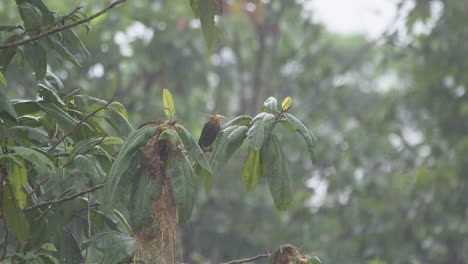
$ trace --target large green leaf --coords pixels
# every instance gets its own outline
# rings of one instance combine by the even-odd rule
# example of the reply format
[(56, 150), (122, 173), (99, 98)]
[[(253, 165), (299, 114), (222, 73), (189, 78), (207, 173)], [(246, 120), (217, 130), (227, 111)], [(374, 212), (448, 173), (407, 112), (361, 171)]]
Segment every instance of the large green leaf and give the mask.
[(93, 138), (89, 139), (83, 140), (74, 145), (74, 147), (70, 152), (68, 158), (68, 162), (74, 159), (77, 155), (89, 153), (91, 151), (96, 148), (97, 144), (103, 141), (105, 139), (103, 138)]
[(176, 130), (184, 146), (184, 147), (188, 154), (190, 159), (196, 162), (203, 168), (209, 172), (211, 173), (211, 168), (209, 165), (209, 163), (200, 147), (199, 146), (197, 142), (189, 132), (182, 126), (177, 125)]
[(125, 117), (125, 116), (115, 109), (111, 107), (106, 109), (105, 116), (106, 121), (113, 127), (119, 137), (125, 137), (135, 130), (133, 127)]
[(27, 242), (29, 238), (30, 228), (29, 224), (26, 217), (18, 204), (14, 196), (13, 191), (14, 188), (8, 183), (3, 186), (3, 202), (2, 207), (7, 226), (11, 233), (13, 233), (17, 240), (24, 246)]
[(226, 164), (228, 160), (232, 155), (242, 144), (244, 140), (246, 133), (248, 129), (246, 126), (241, 126), (236, 125), (228, 127), (224, 130), (220, 131), (214, 149), (210, 158), (210, 164), (214, 175)]
[(196, 197), (197, 186), (195, 177), (195, 173), (189, 160), (181, 153), (175, 153), (168, 158), (167, 167), (167, 175), (170, 180), (174, 195), (177, 206), (178, 217), (179, 223), (183, 223), (187, 222), (191, 215), (194, 205)]
[(145, 126), (133, 132), (128, 136), (114, 162), (108, 174), (106, 179), (106, 183), (104, 187), (104, 194), (103, 205), (107, 212), (111, 212), (113, 208), (115, 197), (117, 193), (116, 191), (123, 175), (126, 173), (131, 161), (131, 157), (137, 152), (140, 151), (140, 147), (147, 143), (150, 138), (154, 135), (157, 129), (155, 126)]
[(41, 15), (35, 7), (34, 5), (28, 2), (24, 1), (19, 1), (17, 0), (18, 9), (21, 17), (24, 22), (24, 27), (25, 25), (26, 30), (29, 30), (29, 33), (37, 34), (39, 32), (41, 24), (42, 24), (42, 17)]
[(4, 76), (2, 72), (0, 72), (0, 83), (4, 85), (6, 88), (7, 84), (7, 81)]
[(31, 66), (35, 73), (36, 80), (41, 80), (45, 77), (47, 70), (47, 58), (46, 51), (40, 44), (34, 43), (29, 43), (24, 46), (24, 53), (27, 61), (30, 65)]
[(246, 187), (247, 191), (254, 191), (258, 183), (259, 179), (259, 177), (261, 174), (260, 151), (249, 148), (244, 164), (242, 170), (242, 175), (244, 183)]
[[(41, 107), (47, 112), (46, 117), (53, 121), (57, 122), (60, 127), (67, 132), (74, 128), (74, 127), (78, 125), (78, 121), (56, 105), (52, 104), (40, 103)], [(88, 138), (94, 134), (91, 127), (87, 123), (83, 123), (71, 134), (71, 138), (76, 141), (79, 141)]]
[(77, 155), (74, 159), (72, 164), (75, 168), (79, 169), (81, 173), (88, 176), (95, 184), (99, 184), (103, 182), (105, 180), (106, 174), (100, 166), (98, 161), (95, 159), (82, 155)]
[(275, 123), (275, 117), (273, 114), (262, 112), (255, 117), (251, 122), (251, 126), (247, 133), (247, 139), (249, 143), (251, 148), (255, 150), (260, 150), (264, 142), (268, 137)]
[(215, 26), (215, 17), (217, 9), (217, 5), (216, 0), (198, 0), (198, 13), (200, 20), (204, 37), (207, 44), (208, 50), (212, 51), (218, 44), (220, 36), (219, 29)]
[(100, 251), (104, 254), (104, 260), (99, 263), (106, 264), (114, 264), (129, 256), (134, 252), (135, 248), (135, 239), (131, 236), (127, 235), (114, 231), (110, 231), (108, 232), (103, 232), (95, 234), (92, 238), (82, 243), (82, 248), (87, 248), (92, 246)]
[[(81, 65), (78, 59), (58, 40), (53, 36), (50, 36), (46, 37), (47, 44), (54, 50), (59, 57), (57, 58), (67, 60), (72, 63), (77, 67), (81, 67)], [(43, 43), (45, 42), (40, 42)]]
[(268, 183), (275, 205), (278, 210), (285, 210), (289, 206), (293, 199), (293, 190), (292, 181), (288, 173), (287, 161), (279, 141), (276, 135), (271, 135), (261, 152), (262, 171), (262, 175), (266, 176)]
[(17, 119), (17, 114), (12, 104), (7, 95), (5, 88), (1, 85), (0, 86), (0, 110), (4, 110), (14, 118)]
[(226, 128), (234, 125), (247, 126), (249, 125), (253, 118), (247, 115), (242, 115), (235, 118), (234, 118), (222, 126), (221, 130), (227, 129)]
[(36, 150), (30, 148), (22, 147), (15, 147), (11, 148), (15, 151), (15, 154), (20, 156), (31, 163), (40, 178), (45, 177), (51, 176), (51, 175), (55, 174), (55, 167), (49, 158), (40, 152)]
[(300, 133), (306, 142), (307, 147), (309, 152), (311, 156), (311, 160), (314, 161), (316, 160), (315, 151), (316, 139), (312, 132), (298, 119), (294, 116), (290, 114), (286, 113), (283, 114), (285, 119), (291, 126), (295, 128), (298, 133)]
[(130, 206), (130, 219), (133, 229), (137, 231), (140, 229), (152, 212), (153, 203), (157, 200), (161, 191), (161, 188), (154, 178), (149, 175), (145, 169), (139, 169), (136, 173), (132, 179), (132, 189), (131, 200), (132, 206)]
[[(48, 134), (42, 129), (37, 127), (25, 126), (15, 126), (8, 129), (11, 135), (20, 145), (27, 146), (33, 145), (38, 146), (44, 146), (51, 141), (50, 140)], [(24, 121), (24, 119), (20, 118), (18, 120)]]

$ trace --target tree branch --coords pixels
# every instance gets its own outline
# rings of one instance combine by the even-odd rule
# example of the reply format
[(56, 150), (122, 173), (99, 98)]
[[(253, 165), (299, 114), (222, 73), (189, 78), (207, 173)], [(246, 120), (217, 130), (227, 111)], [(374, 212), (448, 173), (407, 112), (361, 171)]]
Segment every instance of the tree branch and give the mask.
[(82, 124), (89, 118), (95, 115), (96, 113), (110, 105), (114, 100), (114, 97), (113, 97), (105, 104), (83, 118), (75, 125), (63, 136), (56, 142), (52, 145), (48, 151), (49, 152), (50, 152), (54, 149), (61, 143), (69, 136)]
[(14, 42), (0, 45), (0, 49), (4, 49), (9, 48), (20, 46), (37, 40), (49, 35), (62, 31), (69, 29), (81, 24), (86, 23), (102, 15), (114, 7), (126, 1), (127, 0), (116, 0), (116, 1), (110, 4), (105, 8), (98, 12), (88, 17), (81, 20), (79, 20), (70, 24), (55, 28), (51, 30), (43, 32), (35, 36), (29, 38)]
[(37, 208), (49, 205), (58, 204), (62, 203), (66, 201), (72, 200), (84, 194), (90, 193), (103, 187), (104, 185), (105, 184), (100, 184), (88, 189), (86, 189), (73, 195), (71, 195), (61, 199), (50, 200), (41, 202), (29, 207), (26, 207), (22, 210), (26, 211), (30, 211)]
[(223, 263), (221, 264), (234, 264), (247, 263), (255, 261), (261, 259), (265, 259), (270, 257), (272, 255), (269, 253), (267, 254), (261, 254), (254, 257), (248, 258), (237, 260), (235, 260)]

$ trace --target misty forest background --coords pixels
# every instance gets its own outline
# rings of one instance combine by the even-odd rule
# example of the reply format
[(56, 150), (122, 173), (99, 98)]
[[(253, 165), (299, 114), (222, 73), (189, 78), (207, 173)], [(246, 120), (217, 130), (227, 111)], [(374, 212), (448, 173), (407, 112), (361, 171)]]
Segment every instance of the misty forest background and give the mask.
[[(399, 2), (395, 21), (379, 37), (372, 39), (357, 35), (342, 35), (328, 32), (323, 24), (312, 22), (315, 14), (304, 8), (304, 1), (275, 0), (251, 2), (242, 0), (226, 1), (224, 16), (219, 17), (220, 41), (209, 52), (199, 22), (194, 16), (188, 1), (134, 0), (126, 2), (91, 22), (91, 31), (79, 27), (75, 31), (92, 56), (78, 57), (81, 67), (55, 59), (48, 59), (48, 69), (60, 78), (69, 92), (80, 88), (80, 93), (107, 100), (113, 97), (127, 108), (130, 122), (136, 127), (143, 122), (163, 117), (162, 89), (167, 88), (172, 92), (177, 109), (177, 121), (198, 137), (208, 114), (218, 113), (230, 117), (245, 114), (254, 115), (269, 96), (293, 98), (293, 105), (289, 111), (301, 119), (317, 138), (316, 162), (310, 160), (302, 140), (284, 130), (280, 135), (294, 185), (295, 195), (291, 207), (282, 213), (276, 211), (267, 186), (262, 178), (256, 192), (248, 192), (239, 177), (244, 156), (234, 155), (224, 170), (213, 179), (213, 187), (209, 195), (200, 192), (192, 217), (181, 229), (185, 263), (214, 263), (258, 254), (286, 243), (294, 244), (304, 253), (317, 256), (325, 263), (373, 264), (398, 263), (468, 263), (468, 101), (466, 91), (468, 83), (468, 2), (464, 0), (408, 0)], [(21, 67), (13, 63), (3, 73), (8, 82), (7, 91), (10, 98), (36, 99), (37, 83), (28, 64)], [(0, 1), (0, 25), (17, 25), (21, 21), (14, 1)], [(74, 8), (74, 1), (45, 1), (51, 10), (65, 14)], [(88, 1), (82, 11), (91, 14), (106, 6), (102, 1)]]

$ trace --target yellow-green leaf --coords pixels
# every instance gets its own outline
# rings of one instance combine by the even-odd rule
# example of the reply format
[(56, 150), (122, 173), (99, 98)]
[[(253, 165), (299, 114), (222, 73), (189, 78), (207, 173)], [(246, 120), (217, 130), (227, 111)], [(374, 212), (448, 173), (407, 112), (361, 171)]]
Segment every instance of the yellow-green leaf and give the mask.
[(282, 111), (286, 111), (291, 107), (292, 103), (292, 98), (289, 96), (287, 96), (282, 102)]
[(258, 183), (259, 177), (261, 173), (260, 158), (260, 151), (249, 148), (242, 170), (242, 174), (243, 180), (247, 189), (248, 192), (254, 191)]
[(0, 82), (6, 87), (7, 86), (7, 82), (3, 74), (2, 73), (1, 71), (0, 73)]
[(8, 179), (10, 183), (12, 188), (12, 192), (17, 204), (20, 209), (23, 209), (26, 205), (27, 194), (25, 193), (24, 188), (28, 185), (27, 178), (27, 171), (24, 163), (22, 159), (15, 159), (15, 161), (11, 162), (9, 171), (9, 175)]
[(168, 89), (163, 89), (163, 101), (164, 111), (170, 120), (172, 120), (173, 117), (175, 112), (175, 108), (173, 99), (171, 94)]

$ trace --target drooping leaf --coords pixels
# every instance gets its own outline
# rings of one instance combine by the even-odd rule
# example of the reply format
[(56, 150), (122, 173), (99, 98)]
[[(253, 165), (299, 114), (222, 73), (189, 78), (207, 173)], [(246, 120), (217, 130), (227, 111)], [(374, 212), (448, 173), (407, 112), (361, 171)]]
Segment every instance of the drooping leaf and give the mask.
[[(49, 138), (47, 133), (42, 129), (37, 127), (25, 126), (14, 126), (9, 129), (11, 136), (19, 143), (24, 146), (33, 146), (31, 145), (40, 146), (45, 146), (49, 142)], [(17, 120), (21, 123), (25, 122), (24, 121), (23, 117), (21, 117)]]
[(263, 112), (267, 112), (272, 113), (274, 114), (278, 112), (278, 110), (277, 101), (275, 97), (269, 97), (264, 103), (264, 104), (261, 110)]
[(273, 114), (262, 112), (255, 117), (251, 122), (252, 124), (247, 133), (247, 139), (249, 143), (251, 148), (255, 150), (260, 150), (263, 144), (265, 139), (268, 138), (269, 134), (270, 134), (275, 122), (275, 117)]
[(168, 160), (167, 165), (167, 175), (170, 180), (174, 195), (175, 200), (177, 205), (178, 219), (179, 223), (186, 223), (191, 216), (195, 201), (197, 188), (195, 176), (195, 173), (189, 160), (181, 153), (173, 153)]
[(268, 183), (275, 205), (278, 210), (285, 210), (291, 203), (293, 199), (293, 190), (292, 181), (288, 173), (287, 161), (277, 136), (272, 134), (261, 151), (262, 175), (266, 176)]
[(236, 126), (231, 126), (220, 132), (211, 156), (210, 157), (210, 164), (214, 175), (226, 164), (228, 160), (232, 155), (242, 144), (244, 140), (246, 133), (248, 129), (246, 126), (242, 126), (234, 125)]
[(74, 148), (70, 151), (67, 162), (69, 162), (74, 159), (77, 155), (84, 154), (88, 153), (95, 148), (98, 143), (103, 141), (105, 139), (103, 138), (90, 138), (92, 139), (83, 140), (74, 145)]
[(119, 102), (113, 102), (109, 105), (113, 108), (118, 112), (126, 119), (128, 120), (128, 114), (126, 108)]
[(190, 159), (198, 163), (204, 169), (211, 173), (211, 168), (207, 159), (197, 142), (189, 132), (182, 126), (177, 125), (176, 130), (183, 144), (185, 149), (187, 152)]
[(24, 49), (25, 57), (27, 61), (31, 66), (35, 73), (36, 80), (41, 80), (45, 77), (47, 70), (47, 58), (46, 51), (40, 44), (34, 43), (29, 43), (24, 46)]
[(23, 209), (26, 205), (27, 199), (27, 195), (25, 191), (27, 184), (28, 186), (27, 175), (27, 171), (24, 163), (22, 159), (13, 159), (10, 163), (10, 167), (8, 171), (8, 181), (11, 187), (11, 191), (19, 209)]
[(114, 209), (114, 215), (125, 228), (126, 232), (127, 230), (127, 235), (131, 235), (133, 234), (133, 230), (129, 224), (127, 220), (121, 212), (116, 209)]
[(31, 33), (36, 34), (39, 32), (41, 24), (42, 24), (42, 17), (41, 15), (35, 7), (35, 6), (28, 2), (24, 1), (17, 1), (18, 5), (18, 9), (21, 17), (24, 22), (24, 26), (26, 30), (27, 30)]
[(73, 160), (73, 166), (78, 169), (81, 175), (85, 175), (92, 179), (95, 184), (98, 184), (103, 183), (106, 176), (105, 172), (100, 167), (99, 168), (96, 160), (83, 155), (77, 155)]
[(55, 75), (53, 73), (49, 72), (47, 72), (45, 76), (45, 81), (47, 85), (56, 89), (57, 91), (62, 92), (63, 92), (64, 88), (62, 81)]
[(155, 126), (145, 126), (133, 132), (128, 136), (108, 173), (105, 186), (103, 191), (104, 193), (103, 205), (107, 212), (111, 212), (112, 207), (113, 207), (116, 194), (116, 191), (123, 174), (125, 174), (129, 166), (131, 161), (131, 157), (138, 151), (139, 151), (140, 147), (147, 143), (150, 138), (154, 135), (157, 129)]
[(3, 212), (6, 222), (8, 229), (24, 247), (29, 238), (30, 228), (29, 223), (23, 211), (22, 211), (17, 203), (13, 193), (13, 187), (9, 184), (5, 184), (3, 188)]
[(175, 107), (172, 95), (168, 89), (163, 89), (163, 101), (164, 111), (169, 120), (172, 120), (175, 113)]
[(289, 111), (287, 110), (291, 107), (292, 103), (292, 98), (289, 96), (287, 96), (282, 102), (282, 111), (284, 112)]
[(6, 111), (9, 115), (15, 119), (18, 117), (16, 112), (12, 104), (7, 95), (5, 88), (1, 85), (0, 86), (0, 110), (2, 110)]
[(298, 119), (294, 116), (290, 114), (286, 113), (284, 113), (285, 120), (293, 127), (295, 128), (298, 133), (300, 133), (306, 142), (307, 147), (309, 152), (311, 156), (311, 161), (315, 161), (316, 157), (315, 156), (315, 151), (314, 151), (316, 143), (316, 139), (312, 132)]
[(131, 201), (132, 205), (130, 208), (130, 218), (131, 224), (133, 229), (137, 231), (144, 225), (147, 219), (151, 215), (152, 211), (153, 203), (157, 200), (160, 194), (161, 190), (160, 185), (156, 182), (154, 178), (147, 174), (147, 170), (143, 169), (139, 169), (136, 173), (132, 180), (132, 188)]
[(125, 235), (115, 231), (111, 231), (105, 232), (98, 233), (94, 235), (88, 240), (82, 243), (82, 248), (94, 247), (100, 251), (104, 254), (104, 258), (101, 264), (114, 264), (129, 256), (134, 252), (135, 248), (135, 239), (129, 235)]
[(55, 173), (55, 167), (49, 158), (40, 152), (36, 150), (30, 148), (22, 147), (12, 147), (16, 155), (20, 156), (24, 159), (28, 161), (33, 165), (34, 169), (40, 178), (50, 176)]
[(261, 174), (260, 154), (260, 150), (253, 150), (249, 148), (242, 170), (242, 177), (247, 190), (248, 192), (254, 191), (258, 183), (259, 178)]
[(171, 128), (166, 128), (161, 132), (159, 136), (159, 140), (163, 140), (164, 139), (169, 138), (170, 142), (171, 142), (172, 146), (177, 146), (177, 145), (179, 141), (179, 137), (176, 131)]
[(119, 137), (125, 137), (127, 136), (135, 130), (133, 127), (125, 117), (119, 112), (115, 109), (111, 107), (106, 109), (105, 116), (105, 120), (113, 127)]
[(57, 56), (59, 56), (58, 59), (64, 59), (72, 63), (77, 67), (81, 67), (81, 65), (78, 59), (58, 40), (54, 37), (53, 36), (50, 36), (46, 37), (47, 44), (56, 52)]
[(228, 127), (235, 125), (244, 126), (248, 126), (252, 120), (252, 117), (245, 115), (241, 115), (231, 120), (222, 126), (221, 130), (223, 130), (227, 128)]
[(201, 24), (204, 37), (209, 51), (213, 51), (214, 48), (218, 45), (219, 39), (220, 34), (218, 29), (215, 24), (215, 17), (217, 10), (217, 5), (216, 0), (198, 0), (198, 12)]

